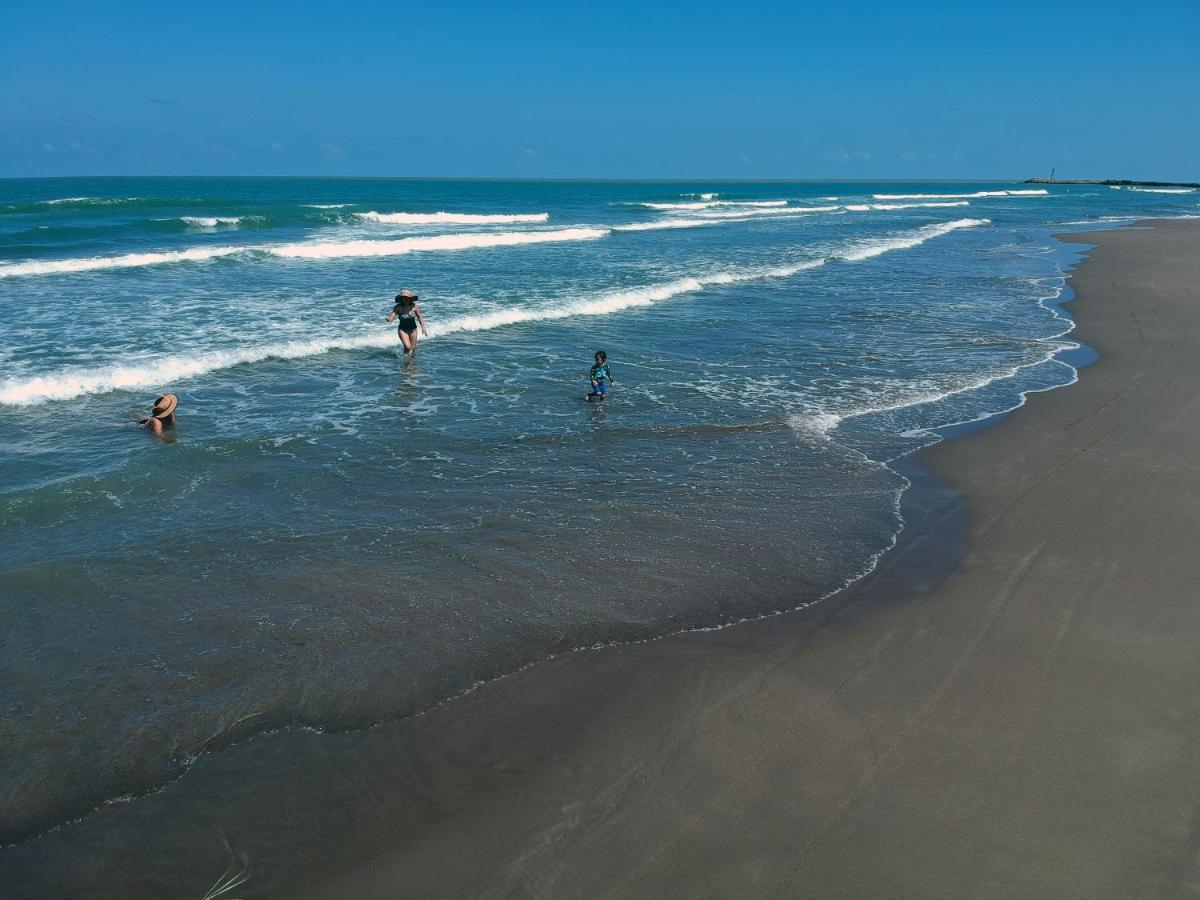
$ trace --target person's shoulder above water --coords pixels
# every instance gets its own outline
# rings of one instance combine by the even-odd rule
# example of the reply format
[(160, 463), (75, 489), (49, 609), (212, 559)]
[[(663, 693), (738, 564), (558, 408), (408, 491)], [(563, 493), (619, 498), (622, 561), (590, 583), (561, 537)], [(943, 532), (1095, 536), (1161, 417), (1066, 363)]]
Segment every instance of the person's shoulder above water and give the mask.
[(162, 433), (165, 428), (172, 428), (175, 424), (175, 414), (178, 404), (178, 397), (172, 393), (167, 393), (157, 398), (150, 415), (139, 420), (139, 424), (148, 428), (157, 435)]

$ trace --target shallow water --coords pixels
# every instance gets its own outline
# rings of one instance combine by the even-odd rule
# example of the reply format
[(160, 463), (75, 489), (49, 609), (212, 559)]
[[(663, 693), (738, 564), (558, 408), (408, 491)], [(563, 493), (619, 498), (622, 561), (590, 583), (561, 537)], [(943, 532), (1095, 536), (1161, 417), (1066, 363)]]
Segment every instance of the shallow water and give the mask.
[[(901, 528), (898, 499), (907, 481), (886, 463), (934, 440), (931, 429), (1013, 408), (1025, 393), (1071, 382), (1069, 322), (1055, 307), (1064, 265), (1050, 232), (1200, 210), (1200, 196), (1057, 186), (1042, 194), (1008, 184), (550, 183), (309, 179), (82, 179), (0, 181), (0, 571), (1, 843), (20, 840), (113, 798), (150, 789), (177, 773), (199, 752), (278, 726), (358, 727), (411, 712), (531, 661), (575, 647), (710, 626), (818, 600), (867, 570)], [(384, 319), (399, 288), (418, 291), (432, 336), (407, 360)], [(160, 443), (133, 422), (166, 389), (180, 395), (179, 428)], [(592, 352), (605, 348), (618, 383), (607, 405), (582, 403)]]

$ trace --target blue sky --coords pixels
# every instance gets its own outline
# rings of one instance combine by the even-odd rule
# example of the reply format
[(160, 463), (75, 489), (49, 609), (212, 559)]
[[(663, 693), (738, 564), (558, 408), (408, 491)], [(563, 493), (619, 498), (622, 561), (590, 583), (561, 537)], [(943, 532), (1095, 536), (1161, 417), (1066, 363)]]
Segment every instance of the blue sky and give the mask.
[(56, 3), (7, 0), (0, 30), (0, 176), (119, 174), (279, 174), (514, 177), (749, 178), (1015, 178), (1058, 170), (1059, 176), (1200, 180), (1200, 2), (982, 3), (462, 3), (344, 2)]

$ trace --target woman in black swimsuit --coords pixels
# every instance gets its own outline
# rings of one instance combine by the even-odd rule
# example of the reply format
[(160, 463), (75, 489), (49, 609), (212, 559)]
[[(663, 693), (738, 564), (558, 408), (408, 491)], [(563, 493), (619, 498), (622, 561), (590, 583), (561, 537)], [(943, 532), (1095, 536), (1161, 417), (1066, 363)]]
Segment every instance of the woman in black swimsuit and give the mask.
[(428, 337), (423, 317), (417, 305), (418, 297), (409, 290), (402, 290), (395, 298), (396, 303), (392, 311), (387, 318), (387, 323), (398, 319), (398, 335), (404, 347), (404, 351), (406, 355), (414, 351), (417, 343), (416, 332), (419, 324), (422, 335)]

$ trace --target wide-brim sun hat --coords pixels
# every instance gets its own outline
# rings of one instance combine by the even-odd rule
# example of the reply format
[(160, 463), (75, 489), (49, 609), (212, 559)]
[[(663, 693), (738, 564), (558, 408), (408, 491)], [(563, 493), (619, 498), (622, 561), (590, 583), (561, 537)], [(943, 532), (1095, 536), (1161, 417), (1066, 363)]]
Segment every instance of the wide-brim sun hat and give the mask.
[(178, 399), (176, 395), (172, 393), (168, 393), (156, 399), (152, 412), (152, 416), (156, 418), (163, 419), (168, 417), (173, 414), (176, 409), (178, 403)]

